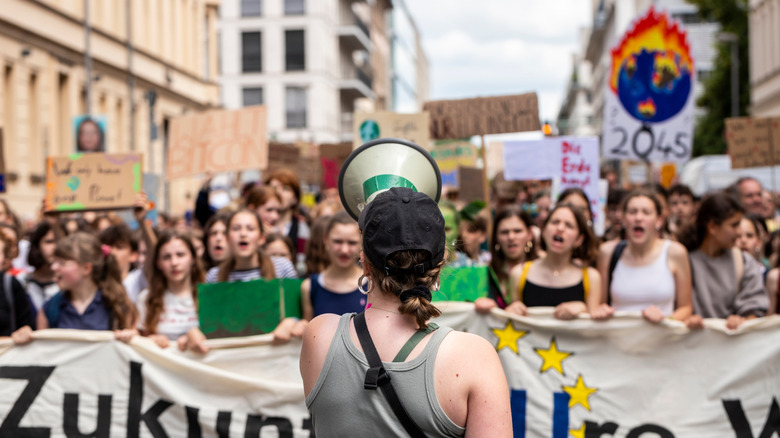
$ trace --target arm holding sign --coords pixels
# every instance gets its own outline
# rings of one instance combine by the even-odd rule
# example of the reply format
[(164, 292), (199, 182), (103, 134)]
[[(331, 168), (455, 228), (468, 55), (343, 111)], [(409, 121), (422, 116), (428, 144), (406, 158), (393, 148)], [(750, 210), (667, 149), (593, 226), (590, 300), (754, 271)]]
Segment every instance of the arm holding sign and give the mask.
[[(153, 208), (153, 204), (148, 201), (148, 196), (144, 191), (136, 195), (134, 210), (134, 215), (139, 227), (142, 231), (143, 236), (146, 246), (149, 251), (156, 246), (157, 241), (157, 237), (153, 229), (151, 224), (146, 221), (146, 217), (151, 208)], [(152, 257), (147, 257), (142, 271), (148, 280), (153, 269), (152, 262), (153, 264)]]

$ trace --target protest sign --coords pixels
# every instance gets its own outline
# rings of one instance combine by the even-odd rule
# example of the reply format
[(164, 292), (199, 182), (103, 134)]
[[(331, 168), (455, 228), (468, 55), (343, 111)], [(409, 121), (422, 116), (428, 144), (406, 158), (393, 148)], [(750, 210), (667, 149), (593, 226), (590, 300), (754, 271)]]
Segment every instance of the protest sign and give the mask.
[[(438, 304), (443, 313), (436, 323), (484, 337), (497, 350), (509, 385), (514, 436), (567, 438), (597, 436), (626, 437), (768, 437), (780, 429), (777, 395), (780, 391), (780, 364), (774, 359), (780, 355), (780, 316), (749, 321), (736, 331), (726, 330), (724, 320), (705, 320), (705, 329), (689, 331), (679, 322), (666, 320), (659, 324), (650, 324), (637, 313), (618, 312), (611, 320), (594, 322), (585, 317), (571, 321), (554, 319), (550, 308), (530, 308), (528, 317), (513, 316), (497, 309), (486, 315), (475, 312), (472, 303), (446, 302)], [(175, 345), (162, 350), (147, 338), (136, 337), (128, 344), (116, 341), (112, 332), (68, 330), (45, 330), (36, 332), (30, 345), (15, 346), (10, 339), (0, 340), (0, 413), (6, 413), (0, 426), (7, 436), (84, 436), (278, 436), (302, 438), (311, 436), (312, 422), (305, 403), (299, 368), (300, 340), (294, 339), (285, 345), (271, 345), (272, 335), (205, 341), (211, 350), (206, 356), (180, 352)]]
[(337, 187), (339, 175), (341, 168), (353, 149), (351, 143), (341, 143), (337, 144), (324, 144), (320, 145), (320, 158), (322, 169), (322, 186), (324, 189)]
[(299, 161), (300, 153), (299, 149), (293, 144), (289, 144), (270, 142), (268, 145), (268, 153), (269, 151), (267, 173), (269, 174), (281, 169), (287, 169), (297, 173)]
[(136, 196), (142, 189), (142, 160), (140, 154), (115, 154), (89, 153), (47, 158), (46, 175), (46, 191), (44, 201), (46, 211), (74, 211), (127, 208), (134, 206)]
[(265, 106), (253, 106), (235, 110), (214, 110), (203, 113), (186, 115), (173, 119), (170, 130), (167, 178), (172, 179), (200, 174), (209, 171), (214, 173), (252, 169), (266, 169), (268, 165), (268, 148)]
[(632, 24), (619, 42), (611, 51), (611, 63), (606, 75), (603, 134), (603, 157), (610, 159), (644, 160), (656, 162), (685, 162), (691, 158), (694, 117), (694, 86), (696, 79), (696, 72), (686, 32), (678, 22), (669, 19), (666, 13), (657, 11), (651, 6), (646, 14)]
[(368, 113), (357, 111), (354, 115), (354, 125), (353, 129), (354, 149), (365, 143), (380, 138), (398, 138), (407, 140), (417, 144), (425, 149), (429, 149), (429, 138), (428, 134), (429, 114), (425, 112), (409, 114), (390, 112), (378, 112)]
[[(756, 167), (761, 167), (776, 163), (778, 152), (773, 151), (772, 122), (777, 123), (776, 119), (762, 118), (738, 117), (740, 118), (726, 118), (725, 123), (725, 136), (731, 161), (732, 169)], [(780, 138), (775, 141), (780, 145)]]
[(598, 181), (600, 176), (599, 157), (599, 143), (597, 137), (553, 137), (530, 141), (510, 141), (504, 142), (505, 161), (505, 169), (504, 173), (507, 180), (560, 179), (559, 187), (561, 191), (571, 187), (581, 188), (591, 201), (591, 210), (595, 223), (599, 218), (598, 198), (599, 200)]
[(467, 203), (477, 200), (488, 202), (485, 198), (486, 192), (482, 169), (473, 167), (461, 167), (458, 168), (458, 187), (460, 188), (459, 199)]
[(445, 266), (442, 270), (440, 281), (440, 287), (438, 291), (433, 291), (433, 302), (452, 301), (463, 301), (474, 302), (477, 298), (486, 297), (488, 294), (488, 269), (486, 266), (464, 267), (457, 267)]
[(76, 153), (106, 152), (106, 147), (105, 143), (107, 130), (107, 117), (104, 115), (78, 115), (72, 119)]
[(458, 169), (460, 166), (469, 167), (475, 167), (477, 163), (478, 153), (476, 146), (467, 139), (456, 139), (452, 140), (439, 140), (435, 141), (430, 153), (438, 165), (442, 178), (442, 184), (458, 187)]
[(519, 95), (451, 100), (430, 101), (424, 104), (423, 109), (430, 113), (430, 139), (444, 139), (463, 138), (480, 135), (534, 131), (540, 129), (537, 93), (528, 93)]
[(265, 280), (261, 279), (244, 282), (198, 284), (198, 310), (201, 329), (208, 338), (234, 337), (270, 333), (284, 317), (301, 317), (300, 286), (303, 280), (293, 279), (283, 279)]

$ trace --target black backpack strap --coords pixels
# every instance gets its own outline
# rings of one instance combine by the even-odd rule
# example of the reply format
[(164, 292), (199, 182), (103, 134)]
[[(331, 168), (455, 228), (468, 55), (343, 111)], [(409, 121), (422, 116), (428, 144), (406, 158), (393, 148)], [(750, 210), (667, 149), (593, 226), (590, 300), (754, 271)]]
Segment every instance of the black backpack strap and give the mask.
[(413, 438), (425, 438), (425, 435), (409, 416), (397, 395), (392, 385), (391, 380), (389, 375), (383, 366), (380, 358), (376, 350), (367, 327), (364, 313), (358, 313), (354, 318), (356, 332), (362, 348), (369, 363), (369, 366), (364, 383), (365, 390), (375, 390), (379, 387), (388, 401), (393, 411), (409, 435)]
[(627, 240), (621, 240), (616, 246), (611, 256), (610, 260), (607, 283), (607, 304), (611, 306), (611, 288), (613, 273), (620, 258), (627, 245)]

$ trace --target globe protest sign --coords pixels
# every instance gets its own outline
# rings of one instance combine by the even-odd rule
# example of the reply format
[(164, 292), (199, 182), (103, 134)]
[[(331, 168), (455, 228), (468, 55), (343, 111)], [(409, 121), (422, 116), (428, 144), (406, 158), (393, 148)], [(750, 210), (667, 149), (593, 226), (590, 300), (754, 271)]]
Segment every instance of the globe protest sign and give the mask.
[(665, 162), (685, 162), (691, 158), (694, 116), (694, 102), (693, 89), (696, 73), (686, 33), (679, 24), (669, 19), (666, 13), (660, 12), (651, 7), (646, 14), (635, 22), (611, 52), (611, 68), (607, 71), (604, 112), (603, 137), (603, 157), (610, 159), (632, 159)]

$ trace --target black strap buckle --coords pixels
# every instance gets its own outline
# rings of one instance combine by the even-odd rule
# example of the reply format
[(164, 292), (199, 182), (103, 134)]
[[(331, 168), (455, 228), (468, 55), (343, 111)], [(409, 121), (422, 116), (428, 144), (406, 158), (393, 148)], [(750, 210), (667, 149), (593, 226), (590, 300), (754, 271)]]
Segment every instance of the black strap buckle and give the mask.
[(367, 369), (366, 376), (364, 382), (364, 389), (369, 390), (375, 390), (380, 387), (390, 382), (390, 376), (383, 367), (375, 367)]

